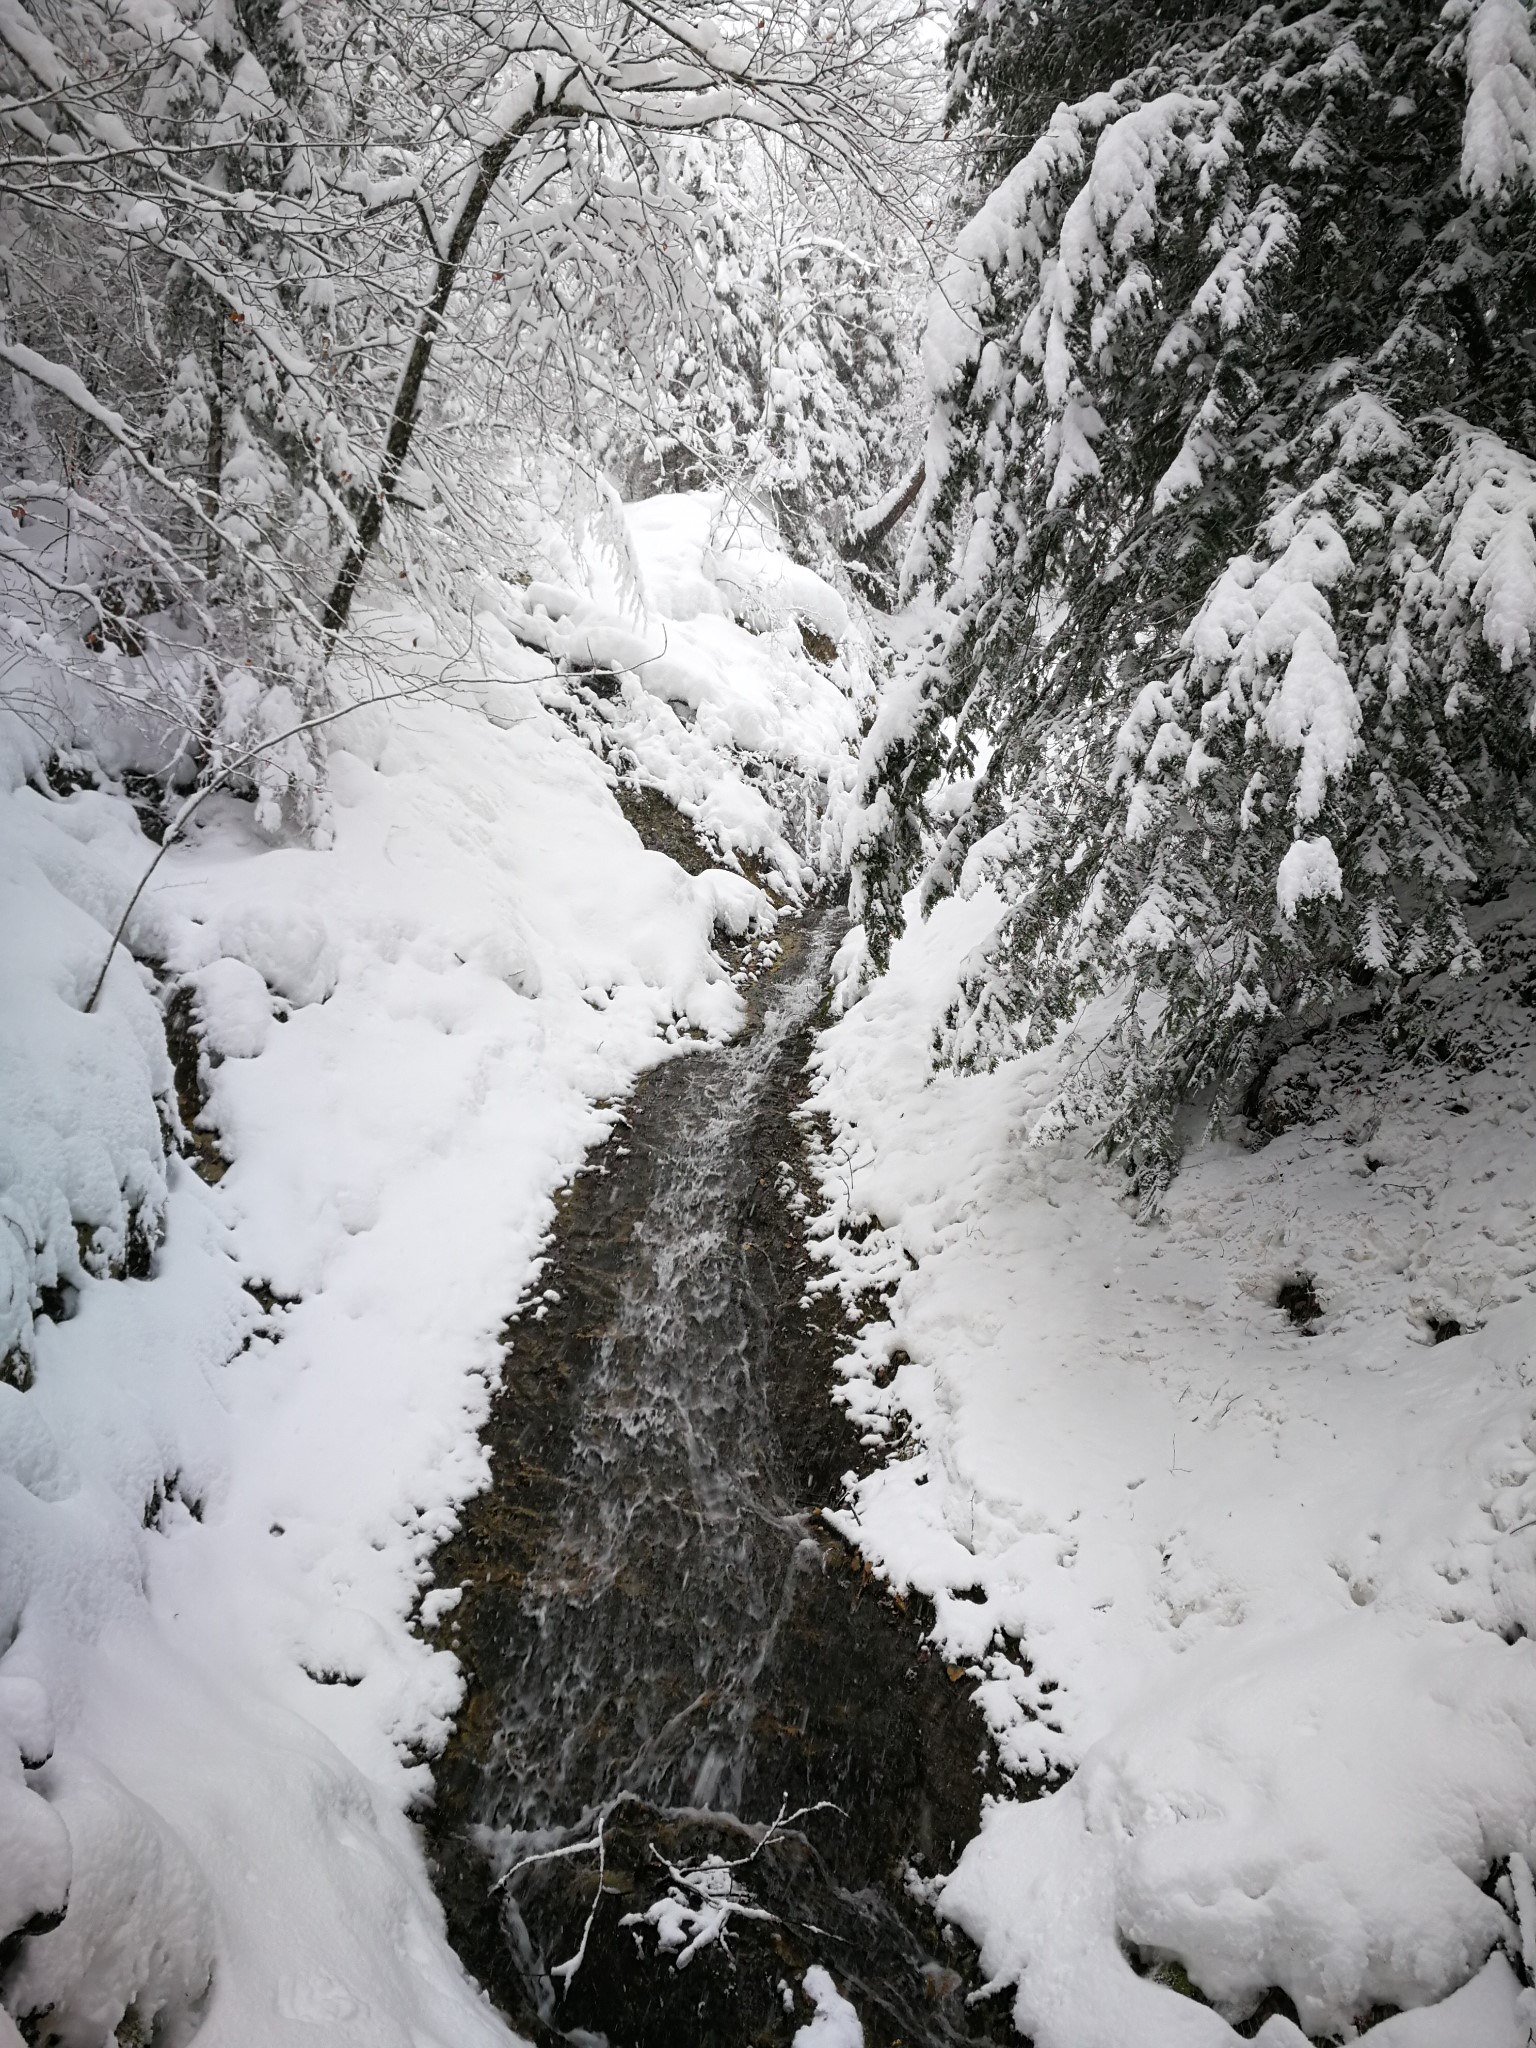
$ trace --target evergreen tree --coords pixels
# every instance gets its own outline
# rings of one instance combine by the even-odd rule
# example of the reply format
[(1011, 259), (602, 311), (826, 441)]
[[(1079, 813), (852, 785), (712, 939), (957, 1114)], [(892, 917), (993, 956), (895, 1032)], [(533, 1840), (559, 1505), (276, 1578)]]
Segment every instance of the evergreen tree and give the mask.
[[(1522, 0), (1336, 0), (1152, 30), (1157, 49), (1131, 76), (1057, 109), (965, 230), (932, 307), (926, 350), (934, 402), (924, 506), (907, 573), (938, 600), (932, 642), (870, 738), (860, 879), (874, 958), (883, 956), (912, 882), (933, 894), (990, 875), (1009, 908), (968, 974), (943, 1049), (964, 1062), (1043, 1042), (1097, 996), (1109, 1006), (1058, 1105), (1063, 1116), (1103, 1119), (1106, 1145), (1129, 1147), (1149, 1199), (1174, 1168), (1173, 1112), (1192, 1095), (1228, 1099), (1286, 1034), (1363, 995), (1389, 1012), (1409, 976), (1477, 966), (1463, 905), (1530, 830), (1536, 612), (1536, 57)], [(1000, 94), (1028, 60), (968, 16), (961, 27), (965, 91)]]
[(1042, 133), (1059, 102), (1073, 103), (1097, 88), (1139, 69), (1176, 40), (1220, 41), (1242, 21), (1242, 8), (1209, 6), (1206, 0), (1118, 0), (1108, 7), (1089, 0), (974, 0), (957, 11), (946, 55), (949, 69), (946, 115), (951, 125), (959, 125), (966, 138), (966, 182), (978, 199), (985, 197)]
[(673, 488), (698, 488), (721, 480), (770, 504), (788, 547), (802, 560), (826, 570), (851, 536), (851, 516), (886, 490), (907, 452), (902, 431), (903, 351), (896, 305), (903, 266), (890, 229), (874, 218), (864, 221), (856, 245), (835, 218), (824, 221), (775, 174), (760, 148), (745, 136), (694, 137), (680, 154), (676, 179), (689, 204), (695, 287), (688, 325), (678, 333), (662, 366), (655, 440), (662, 475)]

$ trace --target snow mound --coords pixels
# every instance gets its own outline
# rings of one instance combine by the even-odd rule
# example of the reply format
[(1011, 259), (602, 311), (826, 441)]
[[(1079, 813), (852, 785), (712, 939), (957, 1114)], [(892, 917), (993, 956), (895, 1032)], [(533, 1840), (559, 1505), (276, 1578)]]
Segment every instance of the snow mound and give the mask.
[(235, 962), (244, 963), (274, 993), (299, 1006), (323, 1001), (335, 985), (336, 969), (325, 923), (311, 908), (280, 893), (271, 900), (244, 900), (232, 906), (220, 920), (219, 940), (223, 953)]
[(628, 507), (627, 518), (649, 597), (662, 614), (680, 623), (708, 616), (736, 618), (758, 632), (801, 620), (839, 644), (863, 639), (842, 596), (813, 571), (789, 560), (770, 527), (745, 505), (718, 492), (661, 495)]
[(96, 1014), (83, 1009), (108, 952), (107, 919), (120, 862), (141, 841), (128, 807), (85, 791), (61, 807), (25, 784), (40, 764), (38, 747), (18, 731), (7, 748), (0, 736), (0, 1038), (0, 1209), (7, 1227), (0, 1234), (0, 1375), (24, 1385), (31, 1379), (38, 1315), (47, 1296), (82, 1287), (91, 1274), (123, 1269), (135, 1247), (142, 1253), (160, 1235), (167, 1196), (166, 1164), (157, 1104), (169, 1090), (170, 1072), (155, 1004), (141, 981), (117, 977)]
[(570, 583), (533, 581), (507, 619), (514, 638), (547, 654), (584, 700), (589, 737), (626, 774), (661, 792), (732, 858), (756, 861), (774, 886), (795, 899), (837, 855), (850, 809), (853, 747), (872, 691), (868, 640), (837, 590), (786, 556), (776, 539), (749, 511), (714, 492), (653, 498), (623, 509), (622, 558), (592, 545), (568, 564)]
[[(1308, 2034), (1332, 2033), (1375, 2005), (1414, 2007), (1444, 1998), (1476, 1973), (1507, 1930), (1507, 1915), (1475, 1877), (1536, 1834), (1536, 1650), (1472, 1632), (1413, 1634), (1369, 1614), (1251, 1647), (1240, 1639), (1193, 1664), (1089, 1751), (1069, 1785), (1038, 1803), (996, 1805), (944, 1889), (941, 1908), (980, 1943), (984, 1971), (1020, 1982), (1015, 2018), (1042, 2045), (1146, 2038), (1126, 2022), (1143, 2006), (1163, 2009), (1190, 2039), (1231, 2040), (1230, 2030), (1209, 2020), (1196, 2032), (1184, 2006), (1130, 1970), (1121, 1942), (1148, 1959), (1176, 1958), (1215, 2006), (1240, 2019), (1275, 1985), (1289, 1995)], [(1070, 1955), (1070, 1974), (1051, 1965)]]

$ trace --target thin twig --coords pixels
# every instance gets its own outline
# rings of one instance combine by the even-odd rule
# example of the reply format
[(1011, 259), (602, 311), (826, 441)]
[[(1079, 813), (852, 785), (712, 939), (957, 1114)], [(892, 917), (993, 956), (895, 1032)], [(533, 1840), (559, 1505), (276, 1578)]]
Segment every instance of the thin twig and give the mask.
[(588, 1942), (602, 1897), (605, 1871), (605, 1826), (610, 1808), (599, 1815), (596, 1843), (599, 1860), (597, 1881), (590, 1910), (585, 1921), (579, 1946), (575, 1954), (565, 1962), (551, 1967), (550, 1975), (561, 1981), (562, 1993), (568, 1990), (570, 1984), (584, 1960)]
[(552, 1861), (587, 1853), (599, 1846), (598, 1838), (589, 1840), (530, 1855), (509, 1866), (491, 1885), (489, 1892), (493, 1895), (508, 1883), (509, 1879), (524, 1869)]
[(639, 1801), (639, 1794), (624, 1791), (598, 1814), (596, 1835), (588, 1840), (532, 1854), (513, 1863), (490, 1887), (492, 1895), (508, 1883), (511, 1877), (529, 1867), (590, 1852), (595, 1849), (599, 1859), (597, 1882), (592, 1905), (585, 1922), (579, 1947), (573, 1957), (551, 1968), (550, 1975), (560, 1980), (564, 1992), (582, 1965), (603, 1892), (603, 1882), (606, 1866), (605, 1829), (607, 1820), (622, 1804)]

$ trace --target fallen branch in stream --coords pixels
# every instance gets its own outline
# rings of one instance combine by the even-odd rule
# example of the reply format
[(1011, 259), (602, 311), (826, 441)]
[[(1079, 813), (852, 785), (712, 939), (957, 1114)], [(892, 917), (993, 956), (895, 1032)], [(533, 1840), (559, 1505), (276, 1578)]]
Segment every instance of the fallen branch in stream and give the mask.
[(577, 1951), (570, 1959), (551, 1968), (550, 1975), (560, 1981), (563, 1991), (567, 1989), (584, 1960), (591, 1931), (602, 1896), (606, 1865), (605, 1846), (605, 1829), (607, 1820), (620, 1805), (638, 1800), (638, 1795), (626, 1792), (621, 1794), (599, 1813), (595, 1836), (587, 1840), (532, 1854), (513, 1863), (495, 1881), (490, 1888), (492, 1896), (520, 1871), (538, 1865), (596, 1851), (599, 1859), (598, 1880)]
[[(676, 1865), (651, 1844), (651, 1852), (672, 1879), (667, 1895), (642, 1912), (621, 1916), (620, 1927), (655, 1926), (660, 1951), (680, 1950), (675, 1967), (683, 1969), (699, 1950), (716, 1942), (728, 1949), (727, 1930), (733, 1917), (782, 1924), (779, 1916), (753, 1903), (745, 1888), (738, 1889), (732, 1873), (750, 1864), (778, 1835), (803, 1818), (826, 1809), (847, 1816), (834, 1802), (822, 1800), (789, 1813), (786, 1800), (748, 1854), (731, 1860), (712, 1854), (693, 1866)], [(645, 1803), (637, 1794), (626, 1791), (599, 1812), (593, 1837), (518, 1858), (490, 1886), (492, 1896), (528, 1868), (594, 1852), (598, 1855), (597, 1885), (575, 1954), (549, 1971), (565, 1991), (583, 1964), (602, 1894), (606, 1867), (606, 1823), (624, 1803)]]
[(701, 1864), (685, 1870), (660, 1855), (653, 1847), (653, 1852), (674, 1881), (667, 1894), (643, 1911), (622, 1916), (620, 1925), (636, 1927), (650, 1923), (656, 1930), (658, 1951), (677, 1951), (675, 1967), (681, 1971), (701, 1949), (717, 1943), (729, 1953), (728, 1929), (732, 1918), (778, 1923), (778, 1915), (751, 1902), (750, 1895), (736, 1889), (731, 1866), (717, 1856), (707, 1857)]
[(652, 1843), (651, 1852), (673, 1880), (666, 1896), (642, 1911), (621, 1916), (621, 1927), (654, 1926), (660, 1952), (676, 1951), (675, 1968), (682, 1970), (700, 1950), (716, 1943), (729, 1952), (728, 1929), (733, 1918), (782, 1924), (779, 1916), (753, 1902), (745, 1887), (738, 1888), (734, 1873), (749, 1864), (789, 1825), (812, 1813), (828, 1809), (847, 1817), (832, 1801), (820, 1801), (789, 1814), (785, 1803), (748, 1855), (731, 1860), (713, 1854), (688, 1868), (670, 1862)]
[(602, 1897), (606, 1864), (604, 1831), (610, 1808), (598, 1817), (596, 1844), (599, 1859), (597, 1881), (591, 1906), (584, 1924), (578, 1949), (572, 1957), (552, 1967), (550, 1975), (560, 1981), (562, 1992), (566, 1992), (584, 1960), (590, 1935)]

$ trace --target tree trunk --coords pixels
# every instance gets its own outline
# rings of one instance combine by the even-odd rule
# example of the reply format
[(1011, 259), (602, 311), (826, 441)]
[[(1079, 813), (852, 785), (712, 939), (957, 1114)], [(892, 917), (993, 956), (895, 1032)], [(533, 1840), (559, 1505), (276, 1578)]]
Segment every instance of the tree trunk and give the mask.
[(853, 547), (849, 552), (857, 554), (870, 553), (883, 541), (914, 505), (925, 481), (925, 462), (920, 460), (907, 484), (894, 504), (874, 526), (858, 536)]
[(214, 323), (211, 347), (211, 368), (212, 388), (209, 401), (209, 419), (205, 458), (205, 493), (209, 501), (209, 524), (206, 546), (206, 570), (210, 582), (217, 575), (220, 555), (220, 539), (216, 523), (220, 509), (225, 437), (224, 401), (225, 361), (225, 309), (216, 301), (213, 308)]
[(323, 623), (328, 649), (346, 626), (355, 593), (382, 528), (386, 507), (393, 501), (411, 447), (425, 383), (461, 265), (494, 187), (514, 148), (533, 127), (557, 112), (559, 95), (548, 105), (541, 79), (532, 108), (484, 152), (445, 251), (438, 255), (432, 293), (420, 316), (393, 407), (377, 481), (358, 518), (356, 531), (324, 608)]

